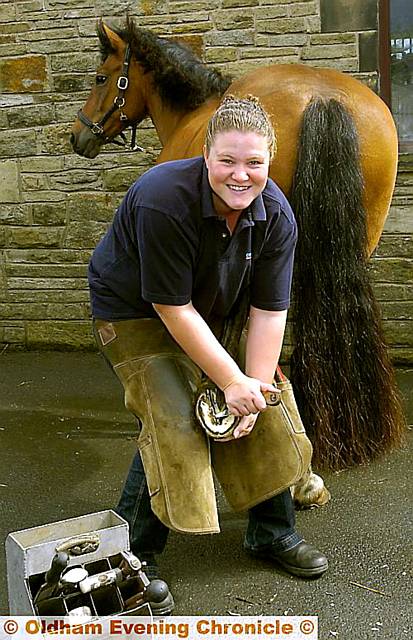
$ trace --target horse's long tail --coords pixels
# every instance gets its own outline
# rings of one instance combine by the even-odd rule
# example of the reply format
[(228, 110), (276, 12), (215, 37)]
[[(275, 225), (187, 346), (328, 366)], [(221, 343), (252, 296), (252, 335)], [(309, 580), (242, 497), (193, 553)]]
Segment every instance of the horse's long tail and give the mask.
[(362, 203), (363, 181), (360, 164), (357, 132), (352, 117), (341, 103), (334, 99), (313, 99), (306, 108), (303, 118), (298, 161), (291, 198), (299, 228), (299, 239), (296, 256), (293, 317), (294, 349), (291, 376), (302, 417), (314, 446), (314, 464), (337, 470), (367, 461), (401, 443), (405, 427), (401, 403), (381, 327), (380, 312), (369, 283), (365, 210)]

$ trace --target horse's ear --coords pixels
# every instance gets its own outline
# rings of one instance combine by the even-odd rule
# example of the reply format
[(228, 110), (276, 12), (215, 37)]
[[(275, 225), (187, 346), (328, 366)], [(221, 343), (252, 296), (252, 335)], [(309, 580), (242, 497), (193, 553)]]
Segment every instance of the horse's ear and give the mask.
[(101, 25), (110, 42), (114, 49), (122, 49), (125, 45), (124, 41), (120, 38), (120, 36), (113, 31), (102, 21)]

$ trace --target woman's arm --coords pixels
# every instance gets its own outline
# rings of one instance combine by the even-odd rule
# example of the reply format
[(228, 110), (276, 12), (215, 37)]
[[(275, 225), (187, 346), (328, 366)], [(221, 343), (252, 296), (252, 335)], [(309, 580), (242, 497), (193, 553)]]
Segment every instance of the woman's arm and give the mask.
[(251, 306), (248, 327), (246, 347), (246, 364), (245, 371), (246, 375), (259, 379), (268, 383), (272, 383), (282, 347), (287, 315), (287, 310), (279, 311), (265, 311)]
[(266, 403), (261, 391), (273, 390), (272, 385), (243, 373), (233, 359), (215, 337), (208, 325), (195, 309), (191, 303), (184, 305), (175, 306), (169, 305), (153, 304), (154, 308), (170, 333), (183, 350), (206, 374), (218, 387), (224, 391), (227, 404), (231, 412), (235, 415), (247, 415), (265, 409)]

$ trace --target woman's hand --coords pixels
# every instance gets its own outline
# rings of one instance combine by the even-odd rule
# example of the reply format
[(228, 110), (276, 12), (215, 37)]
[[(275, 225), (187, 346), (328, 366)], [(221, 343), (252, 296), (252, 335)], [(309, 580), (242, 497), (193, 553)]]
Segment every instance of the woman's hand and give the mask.
[(249, 435), (252, 431), (255, 425), (257, 419), (260, 413), (254, 413), (256, 414), (251, 414), (247, 416), (243, 416), (240, 420), (236, 428), (233, 433), (234, 440), (235, 439), (241, 438)]
[(237, 426), (234, 431), (229, 437), (221, 439), (218, 441), (223, 443), (231, 441), (247, 436), (251, 433), (255, 425), (257, 419), (260, 413), (255, 413), (247, 416), (243, 416), (240, 420)]
[(238, 416), (248, 416), (251, 414), (255, 414), (266, 409), (267, 404), (262, 392), (269, 391), (276, 392), (276, 388), (271, 384), (266, 383), (254, 378), (249, 377), (245, 375), (241, 375), (228, 383), (223, 389), (227, 406), (232, 414)]

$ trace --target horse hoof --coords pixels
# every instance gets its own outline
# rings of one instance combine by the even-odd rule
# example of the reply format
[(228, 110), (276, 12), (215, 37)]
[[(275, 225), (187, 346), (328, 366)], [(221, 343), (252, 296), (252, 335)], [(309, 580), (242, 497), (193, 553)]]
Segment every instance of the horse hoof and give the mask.
[(297, 484), (292, 489), (292, 496), (297, 510), (310, 509), (323, 506), (329, 502), (331, 498), (331, 494), (326, 487), (322, 478), (314, 473), (311, 473), (303, 484)]

